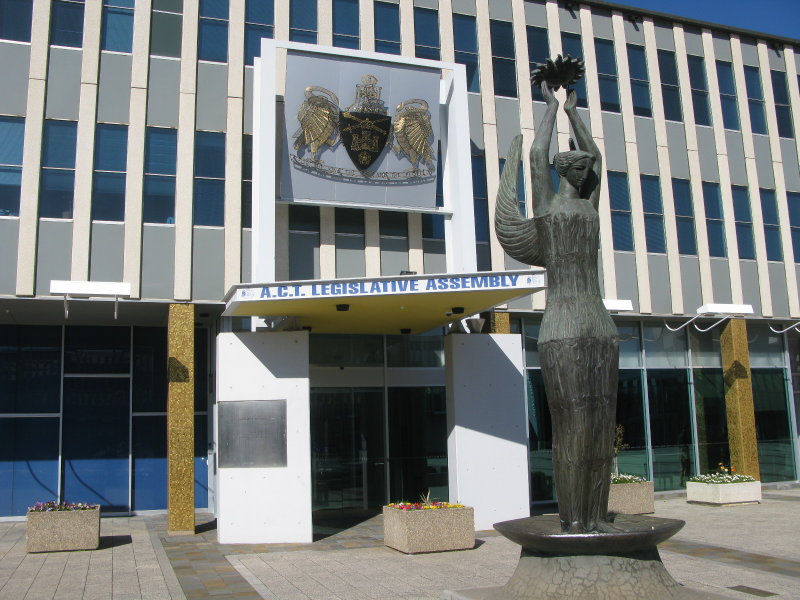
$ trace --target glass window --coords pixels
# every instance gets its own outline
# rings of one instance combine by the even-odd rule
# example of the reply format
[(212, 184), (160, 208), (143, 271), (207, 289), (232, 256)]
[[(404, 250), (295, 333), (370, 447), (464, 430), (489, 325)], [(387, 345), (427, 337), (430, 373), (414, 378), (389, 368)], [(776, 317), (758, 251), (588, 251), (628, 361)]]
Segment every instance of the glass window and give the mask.
[(290, 40), (299, 42), (317, 44), (317, 0), (290, 0)]
[(732, 190), (734, 213), (736, 224), (737, 242), (739, 258), (744, 259), (755, 259), (755, 252), (751, 211), (749, 194), (746, 186), (741, 186), (733, 185)]
[[(561, 32), (562, 44), (562, 50), (565, 56), (570, 56), (582, 59), (584, 58), (581, 37), (579, 34)], [(577, 106), (587, 108), (588, 104), (586, 86), (586, 78), (584, 77), (570, 87), (576, 91), (577, 101)]]
[(490, 30), (492, 45), (492, 53), (493, 77), (496, 96), (517, 97), (515, 60), (514, 37), (512, 23), (506, 21), (490, 20)]
[(688, 58), (691, 92), (693, 103), (696, 124), (711, 126), (711, 116), (705, 67), (703, 57), (699, 56), (689, 55)]
[(102, 9), (101, 42), (101, 50), (130, 53), (132, 49), (133, 19), (133, 0), (106, 0)]
[(198, 59), (216, 62), (227, 62), (228, 44), (228, 0), (201, 0), (199, 13), (200, 17), (198, 28)]
[(80, 1), (64, 0), (53, 0), (51, 5), (50, 26), (50, 45), (73, 47), (81, 47), (83, 34), (84, 2)]
[(0, 413), (57, 413), (60, 409), (61, 354), (61, 326), (34, 326), (0, 325)]
[(25, 119), (20, 117), (10, 117), (0, 116), (0, 216), (19, 216), (22, 162)]
[(760, 191), (760, 196), (767, 256), (768, 261), (782, 261), (783, 257), (776, 197), (775, 190), (761, 188)]
[(687, 255), (696, 255), (697, 251), (694, 216), (690, 182), (684, 179), (674, 178), (672, 180), (673, 199), (676, 218), (676, 226), (677, 232), (679, 253)]
[(793, 138), (794, 135), (789, 98), (789, 94), (785, 72), (773, 70), (771, 74), (772, 83), (774, 98), (779, 137)]
[(32, 12), (32, 0), (0, 0), (0, 39), (28, 42), (31, 40)]
[(628, 62), (633, 104), (634, 114), (639, 116), (652, 117), (652, 110), (649, 85), (649, 78), (645, 53), (645, 49), (642, 45), (627, 44)]
[(43, 133), (41, 173), (39, 200), (40, 217), (51, 218), (72, 218), (72, 213), (74, 186), (74, 176), (76, 145), (77, 123), (72, 121), (62, 121), (46, 120)]
[(335, 366), (340, 367), (354, 366), (358, 367), (373, 366), (383, 366), (384, 362), (383, 336), (371, 335), (343, 334), (311, 334), (309, 342), (309, 364), (317, 366)]
[(727, 129), (740, 130), (738, 109), (736, 97), (736, 89), (734, 76), (731, 62), (718, 60), (716, 62), (718, 82), (719, 86), (724, 127)]
[(647, 379), (650, 429), (653, 458), (653, 482), (656, 490), (670, 490), (683, 488), (687, 479), (694, 475), (694, 447), (692, 437), (692, 423), (689, 400), (688, 372), (683, 369), (647, 369)]
[(674, 332), (660, 325), (657, 326), (643, 326), (643, 338), (646, 362), (647, 368), (684, 368), (688, 366), (687, 360), (686, 329)]
[(387, 366), (401, 368), (444, 367), (444, 337), (437, 332), (430, 335), (386, 335), (386, 346)]
[(359, 49), (359, 21), (358, 0), (333, 0), (333, 45), (337, 47), (342, 47), (354, 49)]
[(764, 482), (793, 480), (797, 477), (794, 460), (786, 384), (786, 372), (784, 368), (778, 369), (752, 369), (753, 398), (761, 480)]
[(124, 221), (125, 205), (125, 179), (127, 148), (127, 137), (128, 129), (126, 125), (98, 124), (95, 131), (95, 145), (92, 202), (92, 219), (104, 221)]
[(727, 257), (725, 235), (724, 230), (720, 188), (718, 183), (712, 182), (702, 182), (706, 220), (706, 226), (708, 239), (709, 251), (710, 256), (715, 257)]
[(641, 175), (641, 190), (642, 194), (647, 251), (651, 253), (666, 253), (664, 227), (663, 206), (660, 187), (659, 177), (650, 175)]
[(419, 7), (414, 7), (414, 14), (415, 40), (415, 56), (419, 58), (425, 58), (435, 60), (440, 60), (440, 41), (439, 34), (438, 11)]
[(150, 510), (163, 509), (167, 504), (167, 435), (167, 415), (133, 415), (132, 420), (132, 485), (133, 510)]
[[(525, 191), (524, 170), (520, 165), (517, 184), (517, 195), (518, 207), (522, 215), (525, 216), (527, 212), (525, 196)], [(499, 161), (500, 176), (505, 168), (506, 160), (502, 158)]]
[(408, 217), (405, 212), (385, 211), (379, 211), (379, 228), (381, 237), (399, 237), (408, 238)]
[(215, 226), (224, 226), (225, 155), (225, 134), (220, 132), (197, 131), (195, 135), (195, 144), (193, 220), (194, 225)]
[(243, 134), (242, 139), (242, 193), (241, 208), (242, 228), (252, 228), (252, 135)]
[(133, 412), (165, 412), (167, 408), (167, 393), (168, 389), (167, 374), (167, 329), (163, 327), (134, 327), (133, 332), (132, 392)]
[[(481, 156), (472, 156), (472, 167), (473, 191), (476, 214), (475, 224), (476, 230), (476, 240), (479, 242), (489, 242), (488, 207), (488, 196), (485, 165), (485, 157)], [(486, 206), (486, 210), (485, 214), (477, 208), (480, 206)]]
[(320, 214), (319, 207), (314, 206), (294, 205), (289, 205), (289, 230), (292, 232), (310, 232), (319, 233), (320, 229)]
[[(467, 86), (468, 92), (480, 93), (480, 80), (479, 76), (476, 20), (474, 16), (459, 14), (453, 14), (455, 61), (466, 66)], [(377, 14), (377, 3), (376, 5), (376, 16)]]
[(0, 418), (0, 480), (3, 484), (0, 488), (0, 516), (25, 516), (28, 507), (38, 501), (58, 498), (59, 440), (59, 418)]
[(527, 369), (527, 375), (529, 458), (531, 497), (532, 501), (552, 500), (554, 496), (554, 491), (552, 457), (552, 428), (551, 417), (547, 402), (542, 373), (540, 369)]
[(177, 142), (177, 130), (163, 128), (147, 127), (146, 132), (145, 165), (143, 204), (143, 222), (148, 223), (174, 223), (175, 201), (175, 185)]
[(64, 353), (64, 374), (130, 374), (130, 336), (132, 330), (128, 327), (88, 326), (67, 326), (65, 330)]
[[(182, 23), (182, 15), (178, 12), (159, 8), (154, 4), (151, 15), (151, 28), (150, 51), (151, 55), (181, 58)], [(175, 8), (170, 6), (170, 9)], [(179, 11), (180, 7), (176, 9)]]
[(617, 69), (613, 41), (605, 39), (595, 38), (595, 48), (597, 59), (601, 106), (602, 110), (614, 112), (620, 112), (620, 104), (619, 91), (617, 79)]
[[(400, 34), (399, 5), (386, 2), (375, 2), (374, 9), (375, 45), (376, 52), (398, 55), (401, 53)], [(454, 18), (460, 16), (454, 14)]]
[(789, 211), (790, 227), (794, 257), (794, 262), (800, 263), (800, 193), (796, 192), (787, 192), (787, 202)]
[(720, 463), (726, 464), (730, 463), (724, 383), (722, 370), (717, 368), (693, 369), (695, 411), (697, 424), (698, 455), (701, 473), (705, 474), (717, 471)]
[[(549, 42), (547, 29), (542, 27), (529, 26), (526, 27), (528, 47), (529, 69), (532, 72), (538, 64), (544, 63), (549, 57)], [(540, 86), (532, 85), (532, 93), (534, 101), (544, 101)]]
[(758, 67), (752, 66), (744, 66), (746, 88), (748, 99), (748, 104), (752, 133), (767, 134), (767, 128), (764, 105), (764, 99), (762, 86)]
[(671, 51), (659, 49), (658, 54), (659, 71), (661, 80), (663, 101), (665, 116), (665, 120), (679, 121), (683, 121), (680, 97), (679, 83), (675, 53)]
[(449, 500), (447, 465), (447, 423), (445, 387), (405, 387), (401, 388), (388, 388), (389, 436), (390, 498), (416, 498), (429, 492), (433, 498), (443, 501)]
[(646, 443), (646, 429), (644, 415), (644, 403), (642, 373), (639, 369), (620, 369), (619, 374), (617, 397), (616, 424), (620, 427), (621, 441), (626, 447), (620, 450), (615, 459), (614, 467), (621, 473), (633, 474), (649, 478), (649, 474)]
[(246, 0), (245, 9), (245, 65), (254, 65), (254, 57), (260, 56), (260, 48), (261, 38), (273, 38), (274, 33), (273, 29), (274, 23), (274, 0)]
[(627, 173), (609, 171), (608, 175), (612, 226), (612, 233), (614, 250), (623, 251), (633, 251), (634, 247), (631, 216), (631, 209)]

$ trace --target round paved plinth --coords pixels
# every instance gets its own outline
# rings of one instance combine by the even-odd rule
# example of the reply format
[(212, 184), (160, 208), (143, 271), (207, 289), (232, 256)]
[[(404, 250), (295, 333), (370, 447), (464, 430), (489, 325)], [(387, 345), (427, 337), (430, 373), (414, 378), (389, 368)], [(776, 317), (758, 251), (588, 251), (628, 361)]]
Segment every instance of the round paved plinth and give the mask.
[(617, 554), (652, 549), (679, 531), (685, 523), (681, 520), (650, 517), (638, 515), (617, 515), (612, 522), (604, 523), (601, 526), (604, 531), (595, 533), (566, 533), (562, 531), (558, 515), (544, 515), (495, 523), (494, 528), (500, 533), (526, 550), (548, 554), (591, 555)]

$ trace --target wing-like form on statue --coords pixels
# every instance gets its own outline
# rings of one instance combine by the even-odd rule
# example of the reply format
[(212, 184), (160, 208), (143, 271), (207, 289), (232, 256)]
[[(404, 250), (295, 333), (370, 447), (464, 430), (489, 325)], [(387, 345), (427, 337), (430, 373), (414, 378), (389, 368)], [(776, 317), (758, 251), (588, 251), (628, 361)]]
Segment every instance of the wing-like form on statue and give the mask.
[(307, 146), (310, 150), (314, 155), (325, 145), (331, 146), (336, 143), (339, 134), (338, 127), (339, 110), (337, 97), (333, 92), (318, 86), (308, 86), (305, 91), (306, 100), (302, 104), (298, 112), (297, 117), (300, 122), (300, 127), (294, 135), (296, 139), (294, 145), (295, 151)]
[(421, 99), (411, 99), (403, 102), (397, 106), (394, 127), (394, 133), (397, 144), (394, 149), (397, 154), (404, 154), (412, 164), (417, 165), (420, 160), (426, 164), (431, 164), (433, 160), (433, 154), (430, 142), (433, 134), (430, 115), (427, 102)]
[(521, 156), (522, 136), (518, 135), (514, 139), (511, 145), (501, 177), (495, 211), (495, 231), (501, 245), (508, 255), (519, 262), (530, 265), (545, 266), (538, 244), (536, 227), (534, 219), (525, 219), (519, 211), (518, 198), (518, 185)]

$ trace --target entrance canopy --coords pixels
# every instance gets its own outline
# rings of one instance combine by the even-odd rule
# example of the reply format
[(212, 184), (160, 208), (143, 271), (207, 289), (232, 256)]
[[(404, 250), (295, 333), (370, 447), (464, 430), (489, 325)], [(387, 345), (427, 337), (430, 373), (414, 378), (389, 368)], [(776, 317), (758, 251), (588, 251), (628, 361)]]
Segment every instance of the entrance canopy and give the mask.
[(295, 328), (307, 328), (316, 333), (412, 334), (425, 332), (448, 323), (467, 317), (545, 288), (546, 284), (545, 270), (509, 271), (435, 275), (279, 282), (266, 284), (240, 284), (232, 287), (225, 297), (226, 306), (223, 316), (253, 316), (267, 319), (293, 318)]

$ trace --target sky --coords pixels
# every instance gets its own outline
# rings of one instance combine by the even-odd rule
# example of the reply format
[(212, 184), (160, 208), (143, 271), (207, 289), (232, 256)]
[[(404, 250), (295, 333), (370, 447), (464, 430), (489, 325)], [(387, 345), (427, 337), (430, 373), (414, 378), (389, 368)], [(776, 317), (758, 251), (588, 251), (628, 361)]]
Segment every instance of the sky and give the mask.
[(673, 15), (681, 16), (794, 39), (800, 39), (800, 0), (608, 0), (611, 2)]

